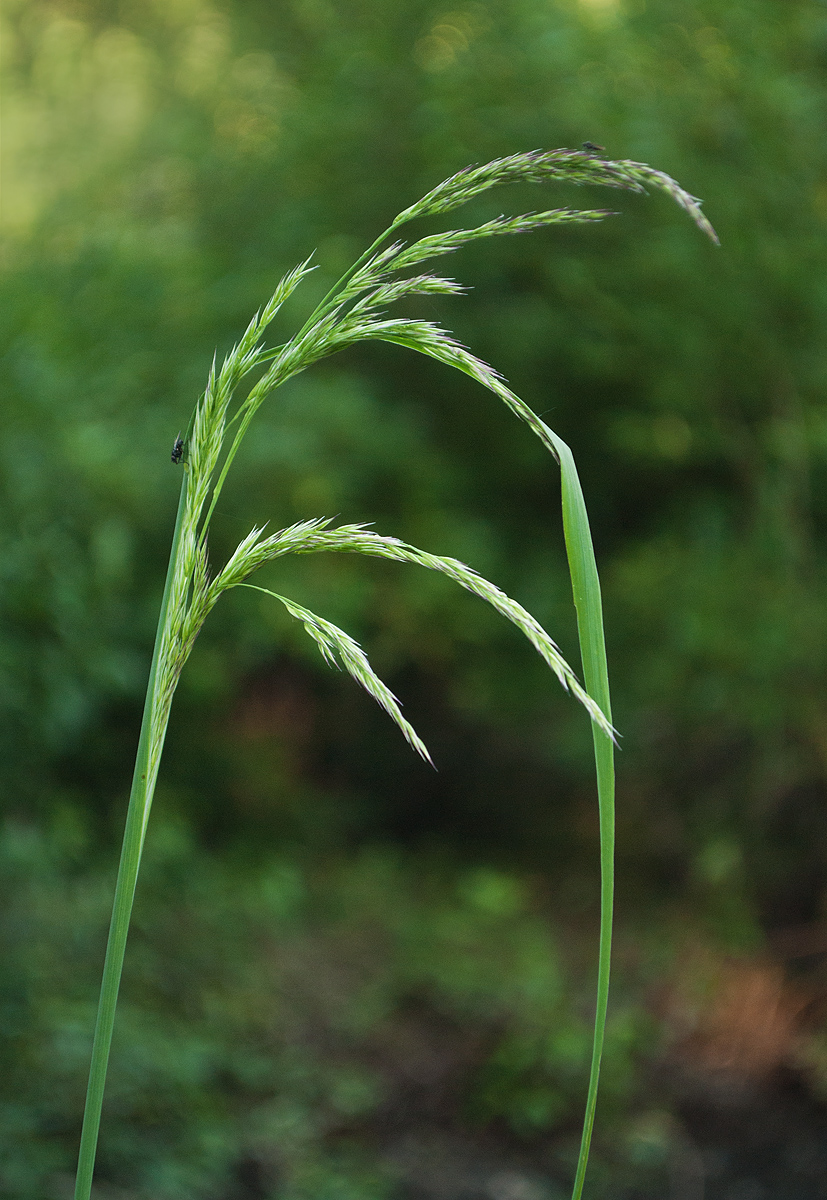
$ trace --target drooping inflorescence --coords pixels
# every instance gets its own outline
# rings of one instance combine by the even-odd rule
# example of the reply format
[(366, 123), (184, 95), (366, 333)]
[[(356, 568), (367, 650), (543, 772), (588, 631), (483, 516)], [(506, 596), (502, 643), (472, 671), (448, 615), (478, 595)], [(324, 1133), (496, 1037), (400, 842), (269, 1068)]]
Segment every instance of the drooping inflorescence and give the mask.
[[(564, 182), (596, 185), (639, 193), (652, 189), (667, 193), (715, 243), (718, 237), (700, 210), (700, 202), (666, 174), (637, 162), (602, 158), (602, 148), (587, 141), (581, 150), (531, 151), (460, 170), (403, 211), (327, 295), (296, 335), (280, 347), (268, 348), (262, 343), (271, 320), (312, 267), (308, 259), (283, 278), (268, 304), (254, 318), (218, 371), (214, 362), (207, 387), (195, 411), (187, 441), (189, 475), (178, 565), (172, 585), (177, 618), (170, 626), (159, 661), (166, 704), (170, 703), (180, 670), (207, 615), (224, 590), (243, 584), (260, 565), (290, 552), (345, 551), (395, 558), (441, 572), (487, 601), (520, 629), (607, 735), (615, 737), (611, 723), (579, 682), (547, 633), (524, 609), (465, 565), (352, 525), (330, 530), (325, 521), (309, 521), (265, 538), (262, 530), (252, 530), (220, 571), (210, 576), (206, 538), (212, 514), (231, 465), (258, 407), (285, 381), (321, 359), (361, 341), (380, 340), (419, 352), (469, 375), (500, 398), (535, 434), (556, 458), (560, 441), (496, 371), (435, 323), (387, 316), (385, 310), (405, 295), (462, 293), (462, 285), (438, 275), (403, 273), (481, 238), (526, 232), (560, 224), (591, 223), (616, 214), (612, 210), (561, 208), (494, 218), (479, 225), (427, 235), (408, 243), (395, 238), (400, 227), (413, 219), (451, 212), (485, 191), (504, 184)], [(397, 702), (376, 678), (360, 648), (343, 631), (274, 592), (273, 596), (301, 620), (328, 660), (336, 653), (346, 667), (387, 709), (419, 752), (428, 755), (399, 712)], [(232, 413), (236, 388), (254, 370), (266, 368)], [(173, 462), (181, 462), (184, 443), (179, 434), (172, 451)]]

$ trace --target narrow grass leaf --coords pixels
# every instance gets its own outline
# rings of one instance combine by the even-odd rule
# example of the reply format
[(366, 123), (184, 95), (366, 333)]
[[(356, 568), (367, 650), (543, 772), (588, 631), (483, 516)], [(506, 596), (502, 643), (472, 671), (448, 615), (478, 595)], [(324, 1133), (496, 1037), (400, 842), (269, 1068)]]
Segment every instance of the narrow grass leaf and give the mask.
[[(586, 507), (573, 456), (567, 444), (550, 430), (561, 469), (564, 534), (576, 612), (584, 678), (587, 690), (611, 721), (611, 707), (600, 585)], [(597, 996), (590, 1077), (580, 1151), (574, 1185), (573, 1200), (581, 1200), (595, 1116), (609, 995), (613, 916), (615, 819), (614, 744), (604, 730), (592, 724), (599, 810), (601, 875), (601, 910)]]

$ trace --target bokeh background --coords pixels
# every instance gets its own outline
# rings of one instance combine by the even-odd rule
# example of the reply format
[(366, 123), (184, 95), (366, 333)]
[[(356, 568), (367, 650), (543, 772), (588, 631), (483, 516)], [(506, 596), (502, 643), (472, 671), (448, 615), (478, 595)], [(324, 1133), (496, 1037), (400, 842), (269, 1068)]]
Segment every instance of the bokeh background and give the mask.
[[(572, 446), (582, 474), (602, 574), (619, 753), (618, 935), (613, 997), (589, 1196), (618, 1200), (814, 1200), (827, 1194), (827, 768), (825, 483), (827, 479), (827, 5), (809, 0), (5, 0), (3, 15), (0, 602), (0, 941), (0, 1195), (11, 1200), (60, 1200), (70, 1193), (108, 909), (180, 476), (168, 459), (217, 351), (225, 352), (284, 273), (315, 248), (318, 268), (279, 318), (279, 341), (398, 210), (461, 166), (520, 150), (595, 143), (668, 171), (703, 199), (723, 245), (716, 250), (668, 200), (562, 188), (498, 191), (467, 218), (574, 202), (622, 209), (611, 221), (472, 245), (447, 264), (470, 294), (411, 303), (409, 312), (439, 320), (496, 367)], [(595, 964), (598, 838), (588, 723), (515, 633), (475, 600), (410, 567), (322, 556), (279, 563), (278, 587), (357, 635), (431, 749), (439, 771), (424, 767), (366, 695), (327, 669), (290, 619), (249, 593), (225, 597), (201, 636), (176, 698), (137, 901), (102, 1132), (98, 1200), (557, 1200), (568, 1193), (585, 1091)], [(259, 415), (213, 527), (216, 558), (257, 523), (336, 515), (467, 561), (529, 607), (577, 662), (554, 465), (523, 427), (469, 381), (392, 347), (355, 348), (291, 382)]]

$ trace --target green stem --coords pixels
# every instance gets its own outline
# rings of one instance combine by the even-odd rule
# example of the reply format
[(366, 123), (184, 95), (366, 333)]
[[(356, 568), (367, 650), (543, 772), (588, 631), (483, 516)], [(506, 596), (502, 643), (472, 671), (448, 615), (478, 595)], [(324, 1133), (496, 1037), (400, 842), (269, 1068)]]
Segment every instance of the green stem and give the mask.
[(186, 473), (182, 485), (165, 587), (160, 612), (143, 714), (109, 932), (94, 1036), (75, 1187), (75, 1200), (86, 1200), (90, 1198), (104, 1092), (118, 996), (131, 913), (144, 841), (146, 822), (154, 791), (154, 777), (149, 779), (152, 719), (157, 700), (156, 687), (159, 654), (168, 619), (171, 585), (177, 555), (188, 484)]
[(378, 249), (385, 240), (391, 236), (396, 229), (410, 219), (400, 214), (394, 220), (374, 241), (339, 279), (334, 283), (320, 303), (316, 307), (295, 339), (297, 341), (311, 328), (313, 323), (323, 317), (332, 308), (335, 297), (350, 281), (354, 276)]

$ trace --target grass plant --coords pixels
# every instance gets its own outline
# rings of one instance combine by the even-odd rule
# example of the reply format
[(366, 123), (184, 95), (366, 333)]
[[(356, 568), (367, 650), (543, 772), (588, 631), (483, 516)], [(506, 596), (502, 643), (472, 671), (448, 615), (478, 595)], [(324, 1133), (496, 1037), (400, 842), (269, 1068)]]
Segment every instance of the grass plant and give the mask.
[[(667, 193), (715, 243), (718, 239), (695, 199), (665, 174), (638, 162), (607, 160), (591, 149), (524, 152), (460, 171), (403, 211), (330, 290), (293, 338), (271, 349), (264, 344), (267, 329), (282, 305), (312, 269), (309, 259), (287, 274), (219, 368), (215, 360), (186, 432), (174, 439), (173, 462), (183, 468), (180, 498), (152, 659), (119, 868), (98, 1009), (75, 1188), (75, 1200), (89, 1200), (117, 1000), (134, 895), (172, 701), (179, 677), (207, 616), (225, 590), (242, 586), (266, 592), (302, 624), (327, 661), (348, 671), (391, 716), (413, 748), (430, 763), (428, 749), (402, 714), (398, 700), (378, 677), (358, 643), (332, 623), (274, 591), (248, 582), (258, 568), (286, 555), (331, 552), (377, 556), (438, 571), (481, 598), (521, 630), (561, 682), (584, 707), (592, 723), (600, 821), (601, 859), (601, 921), (596, 1011), (590, 1079), (573, 1199), (582, 1194), (594, 1119), (608, 999), (613, 898), (614, 810), (614, 746), (599, 583), (585, 503), (570, 448), (510, 389), (500, 375), (434, 323), (386, 316), (387, 307), (405, 295), (461, 293), (458, 283), (435, 274), (410, 273), (412, 269), (481, 238), (525, 232), (555, 225), (599, 221), (613, 214), (609, 210), (560, 208), (509, 216), (404, 242), (394, 235), (413, 219), (448, 213), (491, 188), (504, 184), (561, 182), (596, 185), (642, 193), (650, 189)], [(332, 527), (329, 519), (312, 518), (271, 534), (254, 527), (220, 568), (212, 569), (208, 552), (209, 526), (229, 472), (255, 413), (278, 387), (316, 362), (352, 344), (377, 339), (422, 353), (470, 376), (505, 403), (532, 430), (559, 464), (562, 482), (562, 516), (583, 667), (583, 685), (548, 634), (524, 608), (462, 562), (422, 550), (359, 525)], [(248, 376), (258, 376), (240, 400), (235, 395)]]

